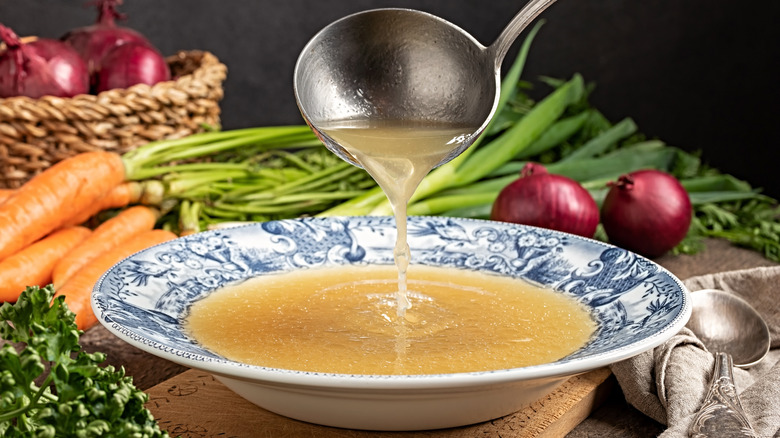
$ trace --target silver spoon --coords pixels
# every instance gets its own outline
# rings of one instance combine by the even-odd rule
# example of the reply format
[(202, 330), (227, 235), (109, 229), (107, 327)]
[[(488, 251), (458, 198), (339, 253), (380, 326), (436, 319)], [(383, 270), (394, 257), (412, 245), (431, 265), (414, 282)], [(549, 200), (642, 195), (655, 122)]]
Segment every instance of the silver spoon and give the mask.
[(742, 299), (732, 294), (720, 290), (708, 289), (695, 292), (690, 295), (692, 303), (692, 315), (686, 326), (695, 333), (715, 356), (715, 363), (708, 393), (689, 431), (691, 437), (757, 437), (743, 410), (734, 385), (732, 367), (749, 368), (763, 359), (770, 349), (770, 336), (768, 326), (757, 311)]
[(300, 54), (294, 72), (294, 92), (303, 117), (331, 151), (346, 161), (357, 166), (356, 159), (319, 128), (327, 122), (386, 119), (452, 123), (473, 128), (474, 132), (465, 141), (455, 144), (453, 150), (438, 165), (448, 162), (470, 146), (484, 130), (497, 107), (500, 88), (500, 67), (511, 44), (528, 24), (556, 0), (530, 0), (502, 31), (494, 43), (485, 47), (462, 29), (434, 15), (409, 9), (376, 9), (349, 15), (328, 25), (310, 40)]

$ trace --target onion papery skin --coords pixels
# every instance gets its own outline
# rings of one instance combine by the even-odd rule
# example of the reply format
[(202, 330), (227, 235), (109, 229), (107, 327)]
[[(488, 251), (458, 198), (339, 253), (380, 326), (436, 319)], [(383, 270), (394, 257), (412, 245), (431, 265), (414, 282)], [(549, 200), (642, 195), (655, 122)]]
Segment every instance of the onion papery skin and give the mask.
[(4, 33), (4, 39), (8, 47), (0, 55), (0, 98), (6, 98), (18, 96), (25, 96), (35, 99), (45, 96), (66, 97), (71, 97), (89, 92), (89, 78), (86, 65), (79, 55), (69, 46), (59, 41), (50, 39), (40, 39), (27, 43), (18, 43), (18, 37), (8, 29), (4, 28), (11, 33)]
[(117, 47), (107, 54), (97, 74), (97, 81), (96, 92), (100, 92), (117, 88), (127, 88), (133, 85), (141, 84), (153, 85), (162, 81), (170, 80), (170, 69), (164, 57), (154, 48), (146, 44), (134, 43), (129, 43)]
[(520, 177), (502, 189), (493, 204), (490, 219), (493, 220), (541, 227), (569, 233), (589, 238), (593, 237), (599, 222), (599, 210), (597, 204), (587, 190), (574, 180), (561, 175), (549, 174), (542, 165), (530, 163), (524, 167)]
[(96, 24), (74, 29), (65, 34), (61, 39), (75, 49), (86, 62), (90, 77), (90, 85), (94, 90), (98, 80), (96, 73), (100, 70), (104, 57), (115, 48), (124, 44), (133, 43), (152, 45), (141, 33), (129, 28), (117, 26), (115, 20), (124, 19), (124, 15), (117, 12), (116, 7), (121, 4), (123, 0), (98, 0), (94, 2), (98, 9), (98, 16)]
[(684, 239), (688, 232), (692, 220), (693, 210), (688, 194), (678, 180), (671, 175), (657, 170), (642, 170), (621, 176), (616, 182), (612, 183), (601, 208), (601, 216), (602, 224), (610, 242), (620, 247), (650, 258), (659, 257), (672, 249)]
[(74, 48), (85, 61), (90, 75), (93, 76), (93, 84), (96, 79), (94, 76), (99, 69), (103, 59), (108, 53), (118, 46), (129, 43), (140, 43), (150, 45), (147, 39), (139, 33), (131, 29), (114, 25), (112, 20), (111, 24), (97, 24), (73, 30), (63, 36), (62, 40)]

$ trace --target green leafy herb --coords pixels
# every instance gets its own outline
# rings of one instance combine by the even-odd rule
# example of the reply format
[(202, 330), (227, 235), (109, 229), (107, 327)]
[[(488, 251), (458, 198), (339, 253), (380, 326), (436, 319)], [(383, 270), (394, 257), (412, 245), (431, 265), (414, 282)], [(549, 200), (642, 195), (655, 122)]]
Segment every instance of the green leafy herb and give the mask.
[(99, 366), (106, 359), (103, 353), (86, 353), (79, 344), (79, 334), (73, 314), (64, 303), (64, 296), (53, 299), (54, 291), (50, 285), (43, 288), (29, 287), (21, 294), (16, 303), (4, 303), (0, 309), (0, 333), (4, 343), (0, 349), (0, 435), (7, 438), (18, 437), (166, 437), (167, 433), (160, 430), (153, 417), (144, 405), (148, 396), (134, 386), (130, 377), (126, 377), (123, 370), (116, 370), (111, 366)]
[[(755, 196), (750, 199), (742, 201), (714, 203), (706, 203), (695, 208), (696, 215), (689, 232), (689, 236), (691, 240), (703, 237), (711, 237), (725, 239), (737, 245), (761, 252), (768, 259), (780, 262), (780, 207), (774, 199), (760, 196)], [(685, 252), (686, 248), (681, 248), (679, 252)]]

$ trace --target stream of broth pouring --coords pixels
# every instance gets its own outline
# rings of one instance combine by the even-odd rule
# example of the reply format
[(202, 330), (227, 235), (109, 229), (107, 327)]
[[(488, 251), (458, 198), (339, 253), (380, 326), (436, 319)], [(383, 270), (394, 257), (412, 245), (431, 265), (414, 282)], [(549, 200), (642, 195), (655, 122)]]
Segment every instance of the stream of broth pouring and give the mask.
[[(373, 271), (363, 266), (347, 266), (334, 270), (307, 270), (271, 276), (260, 276), (211, 295), (192, 307), (188, 322), (194, 337), (217, 353), (256, 365), (319, 372), (371, 374), (427, 374), (491, 370), (542, 363), (563, 357), (583, 345), (595, 328), (590, 316), (579, 304), (568, 298), (534, 286), (517, 283), (516, 279), (451, 268), (416, 267), (407, 289), (406, 273), (411, 258), (407, 238), (407, 204), (425, 175), (473, 132), (469, 127), (389, 121), (378, 123), (341, 123), (326, 127), (324, 131), (355, 157), (383, 189), (392, 205), (397, 228), (394, 256), (396, 267), (377, 265)], [(257, 289), (265, 290), (265, 300), (256, 300)], [(368, 363), (358, 359), (370, 351)]]
[(398, 270), (398, 289), (395, 295), (398, 316), (402, 321), (412, 304), (408, 298), (406, 275), (411, 256), (407, 240), (407, 208), (409, 200), (424, 177), (460, 144), (467, 140), (476, 129), (464, 125), (388, 119), (390, 120), (350, 121), (332, 123), (320, 128), (329, 136), (350, 153), (373, 178), (385, 193), (392, 207), (396, 223), (397, 235), (394, 250), (394, 260)]

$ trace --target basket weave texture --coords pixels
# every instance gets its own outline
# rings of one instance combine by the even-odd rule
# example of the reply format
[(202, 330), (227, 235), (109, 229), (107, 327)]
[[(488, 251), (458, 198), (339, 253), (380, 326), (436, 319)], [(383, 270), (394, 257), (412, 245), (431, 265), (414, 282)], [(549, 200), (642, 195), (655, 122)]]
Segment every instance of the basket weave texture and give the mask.
[(108, 90), (97, 95), (80, 95), (70, 98), (46, 96), (36, 99), (21, 97), (0, 99), (0, 188), (17, 188), (36, 174), (63, 159), (81, 152), (95, 150), (113, 151), (121, 154), (150, 141), (183, 137), (220, 124), (220, 101), (223, 96), (222, 84), (227, 74), (227, 68), (213, 54), (203, 51), (182, 51), (167, 58), (173, 79), (152, 85), (139, 84), (125, 89)]

